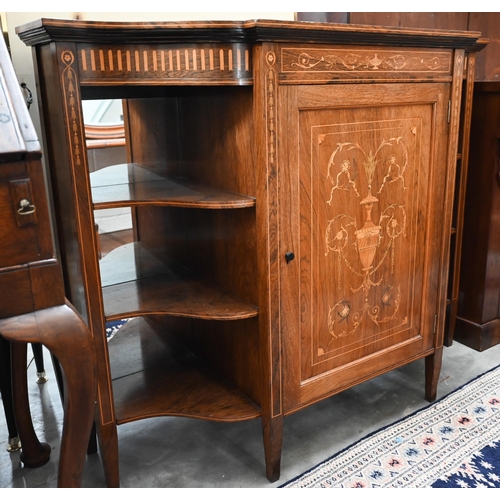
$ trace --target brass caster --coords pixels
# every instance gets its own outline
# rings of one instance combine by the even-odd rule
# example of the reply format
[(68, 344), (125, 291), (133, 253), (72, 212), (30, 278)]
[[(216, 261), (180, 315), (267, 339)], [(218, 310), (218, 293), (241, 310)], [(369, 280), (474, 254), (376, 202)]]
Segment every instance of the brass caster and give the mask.
[(45, 371), (41, 372), (37, 372), (37, 377), (38, 377), (36, 381), (37, 384), (43, 384), (47, 382), (48, 380), (48, 378)]
[(16, 437), (8, 439), (7, 450), (8, 452), (12, 452), (19, 451), (22, 447), (22, 445), (19, 436), (16, 436)]

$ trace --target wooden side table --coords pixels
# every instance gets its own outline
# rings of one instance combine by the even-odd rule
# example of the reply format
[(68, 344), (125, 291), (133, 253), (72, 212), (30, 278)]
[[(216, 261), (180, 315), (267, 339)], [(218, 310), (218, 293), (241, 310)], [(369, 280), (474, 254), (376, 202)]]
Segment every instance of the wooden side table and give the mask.
[(50, 456), (50, 446), (38, 440), (31, 420), (27, 390), (26, 369), (27, 343), (38, 343), (46, 346), (61, 364), (64, 382), (64, 421), (59, 466), (58, 487), (79, 487), (94, 414), (96, 395), (96, 366), (91, 332), (71, 304), (66, 300), (60, 264), (55, 255), (42, 167), (40, 146), (11, 63), (3, 37), (0, 41), (0, 336), (12, 343), (12, 383), (15, 418), (22, 444), (21, 460), (28, 467), (36, 467), (48, 461)]

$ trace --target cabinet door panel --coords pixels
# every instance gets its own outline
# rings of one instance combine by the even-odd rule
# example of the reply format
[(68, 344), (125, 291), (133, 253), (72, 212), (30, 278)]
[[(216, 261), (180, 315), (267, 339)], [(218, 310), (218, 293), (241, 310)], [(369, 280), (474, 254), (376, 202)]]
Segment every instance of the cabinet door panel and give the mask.
[[(408, 85), (372, 85), (357, 89), (349, 85), (315, 91), (303, 87), (291, 92), (289, 112), (291, 127), (298, 133), (297, 186), (289, 202), (296, 205), (298, 237), (295, 242), (298, 270), (295, 283), (299, 288), (296, 338), (291, 340), (300, 352), (300, 361), (294, 366), (296, 383), (300, 380), (300, 399), (316, 397), (382, 372), (408, 358), (433, 348), (432, 332), (437, 298), (435, 287), (428, 276), (434, 272), (431, 263), (439, 260), (438, 243), (432, 228), (434, 204), (431, 198), (440, 184), (435, 177), (434, 167), (446, 165), (445, 143), (434, 149), (434, 139), (441, 137), (446, 128), (444, 99), (447, 86), (431, 84), (423, 94), (415, 95)], [(289, 159), (294, 163), (296, 155), (291, 147)], [(283, 287), (283, 294), (287, 293), (290, 282)], [(290, 264), (283, 271), (289, 272)]]

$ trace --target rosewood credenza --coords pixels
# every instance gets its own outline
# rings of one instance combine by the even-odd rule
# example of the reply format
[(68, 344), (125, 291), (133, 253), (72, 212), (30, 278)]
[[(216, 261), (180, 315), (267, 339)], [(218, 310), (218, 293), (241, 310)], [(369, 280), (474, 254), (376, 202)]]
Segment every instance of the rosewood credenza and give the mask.
[[(42, 19), (16, 29), (23, 42), (33, 47), (67, 294), (93, 332), (98, 360), (98, 435), (108, 486), (119, 486), (117, 425), (144, 418), (167, 415), (231, 422), (257, 418), (262, 420), (267, 478), (278, 480), (284, 416), (366, 380), (420, 358), (426, 358), (425, 396), (435, 399), (442, 357), (453, 198), (465, 55), (476, 47), (481, 33), (281, 21), (120, 23)], [(122, 99), (128, 162), (90, 173), (85, 141), (82, 102), (91, 99)], [(94, 216), (97, 211), (128, 206), (132, 213), (134, 240), (100, 259)], [(105, 322), (133, 317), (110, 343), (106, 339)]]

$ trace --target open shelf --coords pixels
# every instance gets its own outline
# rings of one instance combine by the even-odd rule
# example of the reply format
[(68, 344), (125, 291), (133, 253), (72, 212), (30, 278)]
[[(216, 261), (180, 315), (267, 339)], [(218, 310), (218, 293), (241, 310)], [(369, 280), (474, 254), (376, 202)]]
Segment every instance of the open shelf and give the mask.
[(261, 415), (260, 408), (240, 391), (224, 379), (214, 373), (196, 357), (168, 339), (168, 334), (151, 321), (143, 318), (134, 318), (121, 328), (117, 334), (109, 343), (109, 351), (116, 417), (119, 424), (145, 418), (168, 415), (173, 416), (181, 416), (218, 421), (240, 421), (254, 419)]
[(181, 177), (167, 177), (158, 169), (153, 170), (145, 168), (137, 164), (132, 163), (110, 166), (94, 172), (90, 176), (94, 209), (104, 209), (142, 205), (157, 205), (188, 208), (223, 209), (245, 208), (255, 206), (255, 198), (242, 195), (195, 182)]
[(258, 308), (225, 291), (198, 279), (186, 269), (176, 265), (163, 262), (150, 252), (140, 243), (131, 243), (113, 250), (100, 261), (101, 279), (103, 287), (104, 312), (107, 320), (154, 314), (164, 314), (173, 316), (215, 320), (236, 320), (258, 316)]

